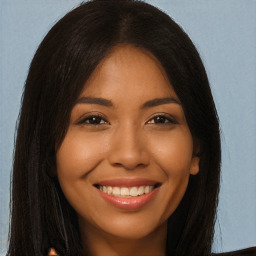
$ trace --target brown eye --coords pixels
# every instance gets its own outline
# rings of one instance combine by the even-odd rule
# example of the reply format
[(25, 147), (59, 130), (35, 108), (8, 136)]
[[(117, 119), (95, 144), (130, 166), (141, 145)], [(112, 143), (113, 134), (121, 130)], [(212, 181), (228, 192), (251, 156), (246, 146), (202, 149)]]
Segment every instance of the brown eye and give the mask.
[(91, 126), (96, 125), (94, 126), (100, 125), (109, 124), (109, 122), (105, 120), (102, 116), (96, 115), (90, 115), (92, 116), (88, 116), (77, 122), (78, 125), (82, 124), (83, 125), (93, 125)]
[(158, 115), (156, 116), (155, 116), (147, 122), (149, 123), (147, 124), (154, 124), (165, 125), (174, 124), (178, 124), (178, 123), (175, 119), (168, 116), (162, 115)]
[(90, 117), (86, 118), (87, 119), (83, 122), (86, 123), (93, 125), (98, 125), (106, 122), (100, 117), (98, 116), (94, 116)]
[(158, 116), (152, 119), (155, 121), (153, 122), (158, 123), (162, 123), (162, 124), (170, 121), (164, 116)]

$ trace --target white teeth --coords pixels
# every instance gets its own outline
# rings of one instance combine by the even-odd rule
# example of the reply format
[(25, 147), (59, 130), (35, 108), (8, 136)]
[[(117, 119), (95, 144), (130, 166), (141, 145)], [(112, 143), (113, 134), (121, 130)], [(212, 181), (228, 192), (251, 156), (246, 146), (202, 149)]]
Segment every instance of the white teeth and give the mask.
[(144, 186), (140, 186), (138, 190), (138, 195), (140, 195), (144, 194)]
[(107, 192), (108, 194), (112, 194), (112, 187), (108, 186), (107, 188)]
[(99, 186), (99, 189), (105, 193), (116, 196), (133, 197), (134, 197), (149, 193), (150, 192), (154, 189), (154, 186), (152, 186), (146, 185), (148, 186), (130, 187), (119, 187), (103, 186)]
[(112, 194), (116, 196), (119, 196), (120, 194), (120, 188), (118, 187), (114, 187), (112, 191)]
[(130, 190), (130, 196), (138, 196), (138, 192), (137, 187), (132, 187)]
[(128, 188), (122, 187), (121, 190), (121, 195), (124, 196), (129, 196), (130, 195), (129, 190)]

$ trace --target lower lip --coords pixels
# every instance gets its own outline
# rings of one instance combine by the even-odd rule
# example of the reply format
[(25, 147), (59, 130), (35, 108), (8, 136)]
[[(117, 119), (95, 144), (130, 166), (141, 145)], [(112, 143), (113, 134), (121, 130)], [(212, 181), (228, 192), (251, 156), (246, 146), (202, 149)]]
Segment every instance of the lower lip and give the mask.
[(146, 194), (140, 195), (142, 196), (132, 197), (128, 197), (130, 198), (124, 197), (119, 197), (107, 194), (102, 191), (98, 189), (97, 189), (103, 199), (112, 205), (121, 209), (128, 210), (136, 210), (141, 208), (147, 204), (154, 198), (157, 193), (159, 189), (159, 188), (160, 187), (156, 188), (152, 191)]

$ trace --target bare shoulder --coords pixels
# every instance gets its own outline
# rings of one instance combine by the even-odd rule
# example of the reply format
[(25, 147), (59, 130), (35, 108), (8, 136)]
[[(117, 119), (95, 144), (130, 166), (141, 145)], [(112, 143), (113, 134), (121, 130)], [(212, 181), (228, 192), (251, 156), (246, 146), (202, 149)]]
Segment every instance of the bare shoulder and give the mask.
[(47, 256), (59, 256), (53, 248), (50, 248), (49, 252), (48, 252)]

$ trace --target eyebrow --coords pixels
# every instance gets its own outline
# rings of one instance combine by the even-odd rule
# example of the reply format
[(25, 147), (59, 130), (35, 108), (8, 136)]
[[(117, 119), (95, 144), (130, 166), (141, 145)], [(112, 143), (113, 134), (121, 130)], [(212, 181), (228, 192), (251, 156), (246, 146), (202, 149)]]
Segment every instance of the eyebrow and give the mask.
[[(165, 104), (174, 103), (181, 105), (181, 102), (178, 100), (172, 97), (169, 97), (165, 98), (157, 98), (146, 102), (142, 105), (141, 109), (150, 108), (148, 107), (153, 107)], [(95, 104), (104, 106), (109, 107), (113, 107), (113, 103), (110, 100), (102, 98), (86, 97), (80, 97), (76, 102), (76, 104), (82, 104), (80, 103), (91, 104)]]
[(181, 105), (181, 102), (179, 100), (172, 97), (167, 97), (169, 98), (157, 98), (146, 102), (142, 105), (142, 109), (145, 108), (153, 107), (165, 104), (174, 103)]
[(113, 103), (109, 100), (102, 98), (86, 97), (83, 97), (79, 98), (76, 102), (76, 104), (85, 103), (90, 104), (94, 104), (110, 107), (114, 106), (113, 105)]

